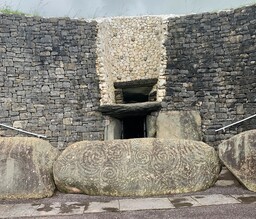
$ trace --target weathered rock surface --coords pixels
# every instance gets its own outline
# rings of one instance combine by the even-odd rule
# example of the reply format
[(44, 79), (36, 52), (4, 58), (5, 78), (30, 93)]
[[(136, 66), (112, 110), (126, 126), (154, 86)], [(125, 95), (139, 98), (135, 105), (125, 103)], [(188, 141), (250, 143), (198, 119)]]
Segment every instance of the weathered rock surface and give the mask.
[(105, 115), (109, 115), (117, 118), (121, 118), (125, 116), (129, 116), (146, 115), (151, 112), (159, 110), (161, 107), (161, 102), (157, 102), (156, 101), (152, 102), (143, 102), (137, 103), (123, 104), (103, 105), (99, 107), (99, 111), (103, 113)]
[(213, 185), (217, 178), (220, 170), (218, 156), (214, 149), (202, 142), (182, 140), (161, 139), (149, 138), (141, 139), (137, 139), (106, 141), (84, 141), (75, 143), (64, 150), (55, 163), (53, 169), (55, 182), (59, 190), (70, 193), (84, 193), (90, 195), (129, 196), (148, 196), (164, 194), (180, 193), (191, 192), (206, 189)]
[(11, 137), (13, 138), (2, 137), (0, 140), (0, 199), (37, 198), (49, 197), (53, 194), (55, 187), (52, 175), (52, 169), (53, 163), (59, 154), (58, 150), (54, 148), (46, 141), (35, 138), (19, 137)]
[(256, 130), (250, 130), (236, 135), (229, 139), (223, 142), (219, 146), (219, 156), (225, 165), (243, 185), (250, 190), (256, 192)]
[(157, 138), (167, 138), (182, 139), (186, 139), (198, 141), (201, 141), (202, 136), (201, 129), (201, 120), (200, 113), (196, 111), (169, 111), (167, 112), (160, 112), (157, 118), (156, 127)]

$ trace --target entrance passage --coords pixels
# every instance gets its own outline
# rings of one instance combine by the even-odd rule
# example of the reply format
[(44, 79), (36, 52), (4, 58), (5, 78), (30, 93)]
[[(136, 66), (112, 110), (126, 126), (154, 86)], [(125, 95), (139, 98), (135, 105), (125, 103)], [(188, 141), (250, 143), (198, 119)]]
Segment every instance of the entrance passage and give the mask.
[(138, 138), (142, 138), (147, 137), (146, 122), (146, 116), (133, 116), (131, 117), (126, 117), (122, 119), (122, 139)]

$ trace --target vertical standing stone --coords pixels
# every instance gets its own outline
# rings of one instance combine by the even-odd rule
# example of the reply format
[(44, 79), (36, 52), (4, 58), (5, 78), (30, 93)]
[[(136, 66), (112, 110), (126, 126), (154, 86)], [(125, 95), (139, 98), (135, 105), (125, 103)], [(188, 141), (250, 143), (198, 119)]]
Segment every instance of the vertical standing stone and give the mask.
[(171, 111), (167, 112), (163, 111), (165, 112), (160, 112), (157, 118), (156, 124), (156, 128), (157, 138), (167, 138), (182, 139), (195, 140), (200, 141), (202, 137), (201, 128), (201, 118), (199, 112), (195, 111)]

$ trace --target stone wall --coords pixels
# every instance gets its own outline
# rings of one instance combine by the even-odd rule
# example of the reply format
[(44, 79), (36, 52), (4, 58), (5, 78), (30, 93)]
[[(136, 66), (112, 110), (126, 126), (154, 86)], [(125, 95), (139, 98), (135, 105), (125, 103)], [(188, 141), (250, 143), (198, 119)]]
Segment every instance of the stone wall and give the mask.
[[(96, 73), (96, 46), (97, 24), (95, 21), (89, 22), (78, 20), (71, 20), (67, 18), (59, 19), (49, 19), (11, 15), (4, 15), (0, 14), (0, 104), (1, 108), (0, 113), (0, 123), (12, 126), (48, 136), (51, 143), (58, 148), (62, 148), (75, 141), (84, 140), (103, 139), (103, 120), (101, 114), (96, 111), (99, 104), (99, 98), (98, 79)], [(6, 130), (1, 127), (1, 136), (13, 136), (18, 134), (14, 131)]]
[(221, 132), (216, 133), (215, 130), (236, 121), (256, 113), (256, 21), (256, 5), (238, 9), (232, 11), (225, 11), (217, 13), (207, 13), (176, 18), (170, 18), (168, 25), (168, 36), (165, 43), (167, 52), (167, 63), (166, 74), (167, 80), (165, 101), (167, 106), (164, 110), (199, 110), (202, 118), (202, 126), (204, 141), (212, 145), (216, 145), (222, 140), (228, 138), (237, 133), (245, 130), (255, 128), (256, 118), (249, 121), (227, 129), (225, 133)]
[(146, 16), (142, 17), (135, 17), (113, 18), (98, 20), (99, 24), (98, 43), (98, 73), (102, 83), (101, 86), (101, 100), (102, 104), (110, 103), (114, 103), (113, 88), (113, 82), (128, 81), (143, 79), (157, 78), (164, 72), (165, 62), (165, 49), (163, 45), (167, 25), (164, 21), (163, 17), (158, 16)]
[[(229, 11), (174, 17), (149, 16), (141, 17), (103, 19), (94, 21), (74, 20), (66, 18), (54, 18), (50, 19), (0, 14), (0, 123), (12, 126), (48, 136), (51, 143), (58, 148), (64, 148), (70, 143), (82, 140), (104, 140), (104, 126), (108, 124), (109, 119), (98, 112), (98, 106), (105, 104), (115, 104), (113, 82), (124, 82), (132, 80), (158, 78), (156, 89), (157, 93), (157, 101), (163, 101), (162, 111), (199, 111), (202, 119), (203, 140), (213, 146), (239, 132), (249, 129), (255, 128), (256, 118), (234, 127), (227, 129), (225, 133), (220, 132), (216, 133), (216, 129), (248, 116), (255, 114), (256, 102), (256, 79), (255, 75), (256, 67), (256, 5)], [(1, 128), (1, 136), (15, 136), (17, 132)]]

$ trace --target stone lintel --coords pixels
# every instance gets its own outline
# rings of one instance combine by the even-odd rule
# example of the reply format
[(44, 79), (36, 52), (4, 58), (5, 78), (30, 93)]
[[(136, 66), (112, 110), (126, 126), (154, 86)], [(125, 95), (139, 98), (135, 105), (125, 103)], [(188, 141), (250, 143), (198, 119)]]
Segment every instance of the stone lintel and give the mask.
[(149, 86), (153, 86), (157, 83), (158, 79), (157, 78), (154, 78), (150, 79), (144, 79), (129, 81), (118, 82), (114, 82), (114, 87), (117, 88), (122, 88), (120, 89), (127, 88), (137, 87), (144, 86), (142, 87)]
[(120, 104), (104, 105), (100, 106), (98, 110), (104, 114), (104, 115), (108, 115), (116, 118), (120, 118), (129, 116), (133, 116), (146, 115), (151, 112), (160, 110), (162, 106), (161, 103), (162, 102), (144, 102), (140, 103), (122, 104)]

